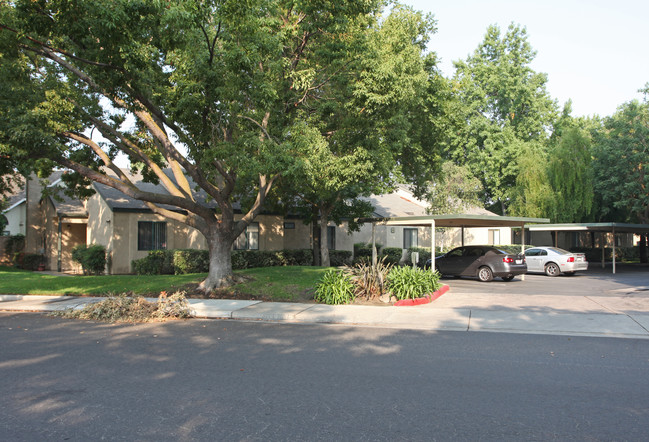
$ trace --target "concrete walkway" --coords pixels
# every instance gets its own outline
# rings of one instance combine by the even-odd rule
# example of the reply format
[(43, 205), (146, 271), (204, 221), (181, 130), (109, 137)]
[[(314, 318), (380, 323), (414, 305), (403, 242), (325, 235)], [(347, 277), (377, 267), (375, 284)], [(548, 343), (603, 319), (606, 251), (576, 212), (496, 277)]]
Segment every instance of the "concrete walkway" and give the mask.
[[(464, 293), (460, 290), (456, 292), (452, 289), (443, 296), (430, 304), (405, 307), (352, 305), (334, 306), (304, 303), (286, 303), (228, 300), (211, 300), (193, 299), (189, 300), (194, 316), (200, 318), (297, 323), (316, 323), (408, 329), (523, 333), (632, 338), (649, 339), (649, 298), (646, 291), (636, 294), (629, 290), (618, 293), (610, 293), (605, 297), (582, 295), (546, 295), (478, 293)], [(72, 308), (81, 308), (88, 303), (99, 301), (104, 298), (91, 297), (7, 295), (0, 295), (0, 311), (26, 311), (47, 312)]]

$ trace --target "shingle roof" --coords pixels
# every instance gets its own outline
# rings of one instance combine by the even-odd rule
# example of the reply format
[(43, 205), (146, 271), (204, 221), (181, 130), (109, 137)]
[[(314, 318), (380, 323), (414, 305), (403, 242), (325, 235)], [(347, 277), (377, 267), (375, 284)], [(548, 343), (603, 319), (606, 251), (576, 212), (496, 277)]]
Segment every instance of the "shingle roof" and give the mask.
[[(431, 206), (428, 202), (420, 200), (404, 187), (399, 187), (395, 192), (382, 195), (373, 195), (364, 199), (372, 204), (375, 208), (374, 212), (376, 217), (390, 218), (395, 217), (424, 216), (428, 215), (427, 209)], [(471, 207), (464, 211), (464, 214), (471, 215), (493, 215), (495, 214), (481, 207)]]
[[(118, 190), (102, 184), (94, 183), (93, 185), (95, 189), (106, 202), (113, 211), (150, 211), (147, 205), (143, 202), (127, 196)], [(128, 169), (121, 169), (137, 187), (141, 190), (160, 194), (169, 195), (169, 193), (162, 184), (157, 184), (145, 182), (140, 174), (131, 174)], [(197, 201), (209, 207), (216, 207), (216, 203), (212, 200), (208, 202), (208, 195), (204, 190), (200, 189), (194, 195)], [(176, 182), (171, 171), (167, 169), (165, 173), (174, 183)], [(171, 210), (179, 210), (176, 206), (160, 205), (160, 207)], [(193, 189), (197, 187), (189, 176), (188, 178), (190, 186)], [(234, 208), (239, 209), (238, 203)]]

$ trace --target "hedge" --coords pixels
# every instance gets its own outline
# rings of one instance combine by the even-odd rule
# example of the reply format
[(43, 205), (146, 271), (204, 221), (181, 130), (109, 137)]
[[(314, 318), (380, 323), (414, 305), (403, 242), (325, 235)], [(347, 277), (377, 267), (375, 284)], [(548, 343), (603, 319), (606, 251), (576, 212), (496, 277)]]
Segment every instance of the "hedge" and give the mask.
[(104, 273), (107, 262), (106, 254), (106, 250), (104, 246), (98, 244), (90, 245), (82, 244), (73, 248), (72, 253), (72, 259), (81, 265), (83, 270), (83, 275), (99, 275)]
[[(171, 274), (206, 273), (209, 269), (209, 254), (208, 250), (184, 249), (162, 250), (150, 251), (146, 257), (132, 261), (132, 271), (137, 274)], [(298, 249), (296, 250), (266, 251), (252, 250), (235, 250), (231, 252), (232, 266), (233, 270), (260, 267), (285, 266), (311, 266), (313, 259), (313, 252), (309, 249)], [(351, 263), (352, 254), (350, 251), (330, 250), (330, 260), (331, 266), (341, 266)]]

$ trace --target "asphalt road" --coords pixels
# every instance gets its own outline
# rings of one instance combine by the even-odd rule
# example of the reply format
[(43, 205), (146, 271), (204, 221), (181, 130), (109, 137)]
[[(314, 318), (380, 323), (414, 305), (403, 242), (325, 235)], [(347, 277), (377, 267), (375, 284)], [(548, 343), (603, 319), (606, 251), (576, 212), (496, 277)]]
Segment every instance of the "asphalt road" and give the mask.
[(432, 332), (322, 325), (301, 325), (208, 320), (196, 320), (158, 324), (116, 325), (58, 319), (30, 313), (0, 313), (0, 439), (4, 441), (173, 440), (544, 440), (646, 440), (649, 423), (649, 340), (490, 333)]

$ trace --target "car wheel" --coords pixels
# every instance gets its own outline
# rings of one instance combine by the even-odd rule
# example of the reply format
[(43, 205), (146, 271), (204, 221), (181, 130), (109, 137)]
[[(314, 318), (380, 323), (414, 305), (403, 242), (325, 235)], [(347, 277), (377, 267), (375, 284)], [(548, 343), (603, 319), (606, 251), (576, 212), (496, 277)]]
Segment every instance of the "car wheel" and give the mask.
[(493, 278), (493, 274), (490, 268), (486, 266), (485, 266), (478, 268), (478, 279), (483, 282), (488, 282), (492, 280)]
[(502, 280), (506, 282), (509, 282), (513, 280), (514, 278), (514, 276), (509, 276), (505, 277), (502, 277)]
[(545, 274), (548, 276), (553, 277), (558, 276), (561, 272), (558, 265), (552, 262), (545, 265)]

